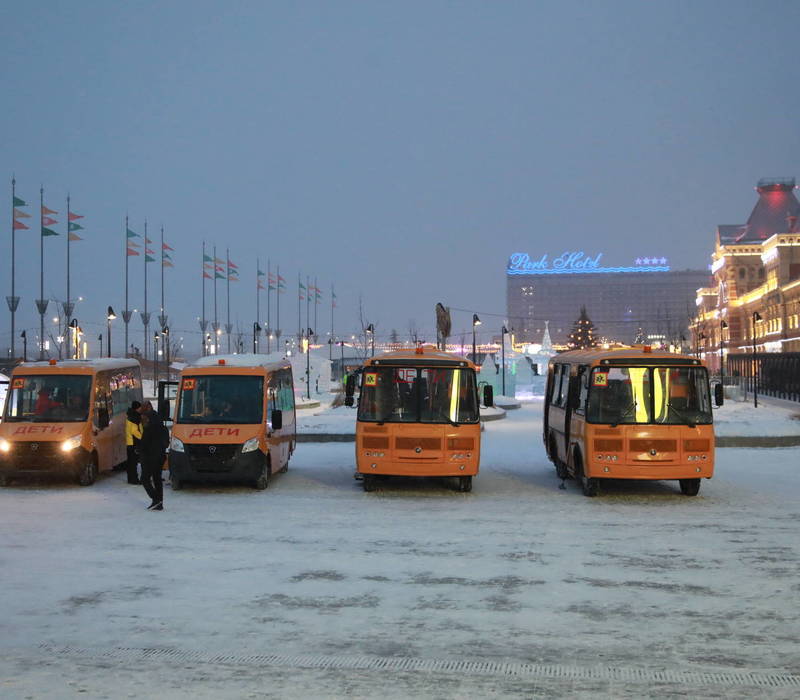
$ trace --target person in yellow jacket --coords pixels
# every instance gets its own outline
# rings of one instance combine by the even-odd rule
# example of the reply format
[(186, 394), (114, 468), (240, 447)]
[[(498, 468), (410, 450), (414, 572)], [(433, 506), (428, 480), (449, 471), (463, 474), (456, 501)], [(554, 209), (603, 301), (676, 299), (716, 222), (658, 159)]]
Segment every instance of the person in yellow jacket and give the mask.
[(133, 401), (127, 412), (126, 417), (125, 431), (127, 455), (127, 478), (129, 484), (141, 484), (137, 470), (137, 464), (139, 460), (139, 442), (142, 436), (142, 428), (140, 410), (142, 405), (137, 401)]

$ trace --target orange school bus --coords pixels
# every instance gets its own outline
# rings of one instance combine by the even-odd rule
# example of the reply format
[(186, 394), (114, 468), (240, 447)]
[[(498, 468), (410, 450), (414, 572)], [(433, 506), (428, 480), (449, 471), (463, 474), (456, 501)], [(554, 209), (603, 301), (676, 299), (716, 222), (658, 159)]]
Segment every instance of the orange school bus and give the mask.
[[(571, 477), (580, 481), (584, 495), (596, 496), (602, 479), (678, 480), (682, 494), (693, 496), (699, 492), (701, 478), (712, 478), (715, 446), (708, 371), (701, 361), (690, 356), (653, 351), (646, 346), (611, 350), (588, 349), (566, 352), (552, 358), (549, 363), (544, 406), (543, 437), (547, 453), (561, 479)], [(715, 404), (722, 405), (721, 385), (715, 393)]]
[(294, 388), (291, 366), (287, 359), (276, 361), (275, 355), (242, 354), (208, 356), (182, 369), (178, 382), (159, 382), (159, 413), (164, 417), (169, 417), (169, 402), (164, 397), (164, 389), (172, 383), (178, 386), (169, 456), (172, 489), (178, 489), (187, 481), (236, 481), (250, 483), (255, 489), (266, 489), (272, 475), (286, 471), (296, 443)]
[(13, 369), (0, 429), (0, 484), (4, 485), (11, 478), (45, 473), (65, 475), (75, 478), (82, 486), (92, 485), (100, 471), (111, 469), (126, 462), (125, 427), (126, 412), (132, 401), (142, 401), (141, 370), (137, 360), (108, 358), (91, 360), (75, 360), (22, 363)]
[[(373, 491), (377, 476), (457, 477), (460, 491), (471, 491), (472, 477), (478, 474), (480, 458), (480, 418), (475, 366), (465, 358), (428, 347), (400, 350), (379, 355), (367, 360), (359, 371), (361, 378), (356, 431), (356, 453), (357, 473), (362, 476), (364, 491)], [(352, 405), (357, 376), (352, 375), (347, 379), (346, 404)], [(492, 405), (492, 391), (488, 386), (484, 399), (486, 405)]]

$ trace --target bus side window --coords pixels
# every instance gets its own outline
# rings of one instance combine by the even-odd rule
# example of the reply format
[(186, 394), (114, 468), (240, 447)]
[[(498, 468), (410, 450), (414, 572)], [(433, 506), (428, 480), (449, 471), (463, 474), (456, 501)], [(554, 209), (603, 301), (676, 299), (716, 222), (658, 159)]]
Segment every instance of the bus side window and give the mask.
[(552, 385), (551, 401), (550, 402), (552, 406), (560, 406), (560, 393), (561, 377), (562, 365), (557, 364), (554, 365)]
[(574, 408), (575, 412), (583, 415), (586, 409), (589, 383), (589, 367), (584, 365), (578, 368), (578, 377), (580, 384), (579, 395), (577, 404)]
[(95, 403), (94, 420), (97, 425), (101, 415), (101, 411), (105, 410), (106, 416), (111, 417), (111, 409), (110, 372), (97, 372), (95, 383)]

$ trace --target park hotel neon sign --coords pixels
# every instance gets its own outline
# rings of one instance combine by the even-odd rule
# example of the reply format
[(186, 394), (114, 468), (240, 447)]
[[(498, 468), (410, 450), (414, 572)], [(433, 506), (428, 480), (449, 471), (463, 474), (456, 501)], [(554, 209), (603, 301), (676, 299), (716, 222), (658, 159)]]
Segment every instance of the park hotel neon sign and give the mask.
[(546, 253), (537, 259), (531, 259), (528, 253), (515, 253), (510, 256), (507, 269), (507, 275), (539, 275), (572, 274), (664, 272), (671, 270), (665, 257), (640, 257), (636, 259), (634, 265), (626, 266), (605, 267), (600, 264), (604, 253), (599, 253), (594, 256), (588, 256), (582, 251), (573, 252), (567, 251), (551, 260)]

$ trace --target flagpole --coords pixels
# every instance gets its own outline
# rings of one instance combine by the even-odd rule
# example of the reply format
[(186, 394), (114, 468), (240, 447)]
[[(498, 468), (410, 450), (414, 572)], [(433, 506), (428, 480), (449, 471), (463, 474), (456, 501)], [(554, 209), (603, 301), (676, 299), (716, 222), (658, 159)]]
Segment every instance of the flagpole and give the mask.
[(298, 271), (298, 336), (298, 345), (300, 345), (302, 341), (302, 310), (301, 303), (302, 299), (301, 288), (302, 285), (301, 280), (301, 275)]
[(12, 242), (11, 251), (11, 296), (7, 298), (7, 302), (11, 316), (11, 359), (13, 362), (16, 358), (15, 349), (15, 315), (18, 304), (18, 300), (15, 294), (15, 244), (16, 222), (15, 210), (16, 206), (16, 200), (15, 187), (16, 181), (14, 176), (12, 176), (12, 234), (11, 238)]
[(164, 280), (164, 228), (162, 224), (160, 228), (161, 252), (161, 315), (163, 319), (162, 324), (162, 331), (166, 323), (165, 299)]
[(148, 241), (148, 229), (147, 222), (145, 219), (144, 226), (144, 310), (141, 315), (144, 327), (144, 343), (143, 347), (144, 359), (147, 360), (149, 340), (148, 336), (149, 320), (149, 314), (147, 308), (147, 259), (148, 255), (147, 251)]
[[(71, 316), (70, 297), (70, 252), (71, 248), (70, 235), (70, 196), (68, 193), (66, 202), (67, 206), (66, 226), (67, 228), (67, 258), (66, 263), (67, 267), (66, 276), (66, 301), (64, 307), (65, 316)], [(101, 348), (101, 355), (102, 353), (102, 346)]]
[(40, 296), (37, 302), (37, 306), (40, 315), (39, 360), (44, 360), (44, 315), (46, 311), (47, 303), (44, 297), (43, 289), (44, 253), (43, 243), (44, 239), (44, 221), (43, 186), (40, 186)]
[(206, 262), (205, 260), (206, 256), (205, 251), (205, 243), (203, 240), (202, 245), (202, 278), (201, 276), (202, 284), (202, 313), (200, 325), (201, 331), (201, 356), (206, 356), (206, 348), (205, 335), (207, 324), (205, 314), (206, 309), (205, 300), (205, 281), (206, 277), (205, 266)]
[(219, 338), (218, 305), (217, 304), (217, 265), (216, 246), (213, 246), (213, 267), (214, 273), (213, 277), (214, 315), (214, 320), (212, 328), (214, 332), (214, 344), (215, 350), (214, 354), (217, 354), (219, 350), (218, 346)]
[(315, 277), (314, 289), (315, 293), (314, 304), (314, 316), (315, 320), (313, 329), (314, 331), (315, 343), (318, 332), (318, 305), (319, 301), (318, 296), (318, 290), (317, 283), (319, 278)]
[(267, 354), (271, 354), (271, 332), (272, 334), (271, 322), (271, 262), (268, 257), (267, 286), (267, 326), (266, 330), (267, 350)]
[(310, 277), (311, 276), (307, 275), (306, 294), (306, 334), (309, 327), (310, 329), (310, 299), (309, 295), (310, 281)]
[(280, 267), (278, 264), (276, 267), (276, 330), (275, 328), (276, 336), (276, 351), (279, 351), (279, 342), (281, 333), (280, 322), (280, 271)]
[(231, 337), (232, 327), (230, 321), (230, 267), (229, 248), (226, 248), (226, 324), (227, 346), (227, 350), (230, 355), (231, 352)]
[[(260, 286), (261, 286), (259, 273), (260, 271), (260, 261), (257, 256), (257, 270), (256, 279), (257, 283), (256, 294), (256, 324), (260, 325)], [(256, 339), (256, 346), (253, 350), (258, 351), (258, 340)], [(254, 328), (254, 333), (256, 332)]]
[(123, 318), (125, 329), (124, 333), (125, 341), (123, 357), (128, 357), (129, 339), (129, 323), (130, 319), (129, 302), (129, 256), (128, 252), (129, 248), (129, 238), (128, 234), (129, 226), (129, 218), (126, 213), (125, 222), (125, 239), (124, 237), (125, 247), (125, 305), (123, 313)]
[(334, 333), (334, 301), (335, 297), (334, 290), (334, 286), (332, 282), (331, 287), (331, 322), (330, 345), (330, 356), (329, 358), (332, 362), (332, 349), (335, 338)]

